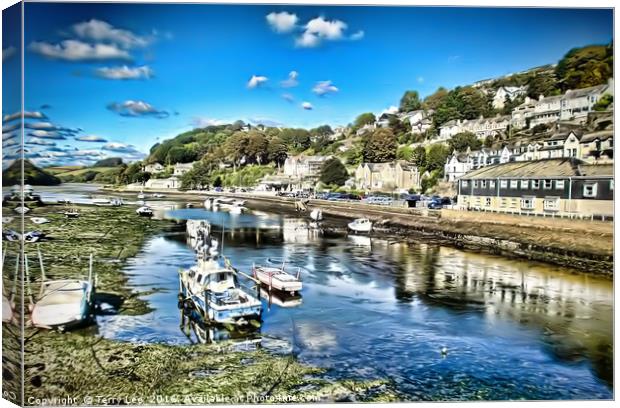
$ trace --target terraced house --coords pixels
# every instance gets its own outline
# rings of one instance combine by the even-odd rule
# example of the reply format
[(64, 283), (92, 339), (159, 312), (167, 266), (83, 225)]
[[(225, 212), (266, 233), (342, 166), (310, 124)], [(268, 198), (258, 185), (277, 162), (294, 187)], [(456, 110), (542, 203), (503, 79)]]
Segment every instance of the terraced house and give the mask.
[(613, 194), (614, 184), (612, 164), (589, 164), (576, 158), (557, 158), (526, 162), (511, 162), (482, 168), (471, 172), (460, 178), (458, 184), (458, 205), (463, 209), (530, 214), (561, 215), (574, 215), (604, 217), (613, 217)]
[(387, 163), (362, 163), (356, 169), (354, 178), (357, 188), (365, 190), (385, 191), (419, 189), (420, 187), (420, 174), (417, 167), (404, 161), (398, 161)]

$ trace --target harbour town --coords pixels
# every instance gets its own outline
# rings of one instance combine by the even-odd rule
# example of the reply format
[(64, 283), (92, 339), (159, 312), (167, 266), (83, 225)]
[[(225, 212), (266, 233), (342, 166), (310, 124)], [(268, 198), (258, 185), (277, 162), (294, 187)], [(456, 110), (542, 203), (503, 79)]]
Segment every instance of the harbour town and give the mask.
[[(614, 394), (614, 143), (613, 10), (479, 9), (395, 7), (332, 7), (326, 12), (313, 6), (94, 4), (34, 3), (3, 11), (3, 19), (25, 22), (24, 43), (3, 43), (3, 82), (26, 74), (25, 102), (3, 97), (3, 121), (2, 282), (3, 397), (21, 405), (143, 405), (451, 401), (613, 400)], [(401, 40), (427, 32), (436, 33), (424, 43), (439, 49), (462, 42), (468, 51), (441, 55)], [(462, 38), (496, 37), (506, 44), (489, 44), (492, 61)], [(454, 29), (470, 11), (486, 22), (466, 33)], [(520, 41), (488, 28), (498, 20), (524, 34)], [(222, 22), (243, 21), (243, 29), (224, 40)], [(243, 38), (257, 54), (233, 55)], [(558, 30), (569, 14), (575, 30)], [(377, 53), (362, 66), (355, 65), (371, 49)], [(556, 30), (538, 32), (541, 18)], [(51, 26), (46, 16), (65, 15)], [(3, 32), (3, 39), (17, 39), (16, 32)], [(316, 65), (317, 54), (333, 63)], [(50, 72), (56, 80), (41, 83)], [(192, 54), (192, 63), (177, 63)]]

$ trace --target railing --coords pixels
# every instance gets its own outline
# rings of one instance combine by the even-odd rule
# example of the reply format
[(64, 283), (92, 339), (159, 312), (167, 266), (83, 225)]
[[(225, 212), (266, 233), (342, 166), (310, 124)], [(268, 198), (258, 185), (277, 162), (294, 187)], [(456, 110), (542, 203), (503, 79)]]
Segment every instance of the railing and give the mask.
[(576, 219), (590, 221), (614, 221), (614, 215), (595, 214), (584, 214), (560, 212), (554, 212), (544, 213), (524, 210), (504, 209), (495, 209), (489, 208), (472, 206), (474, 207), (462, 208), (455, 208), (453, 209), (480, 212), (486, 212), (502, 214), (547, 218)]

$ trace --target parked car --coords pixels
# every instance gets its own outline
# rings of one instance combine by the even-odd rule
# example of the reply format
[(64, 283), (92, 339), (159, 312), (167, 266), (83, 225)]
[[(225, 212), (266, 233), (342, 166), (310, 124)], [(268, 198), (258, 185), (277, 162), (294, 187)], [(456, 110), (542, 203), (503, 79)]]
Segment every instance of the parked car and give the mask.
[(221, 187), (215, 187), (214, 190), (216, 192), (223, 192), (223, 188)]

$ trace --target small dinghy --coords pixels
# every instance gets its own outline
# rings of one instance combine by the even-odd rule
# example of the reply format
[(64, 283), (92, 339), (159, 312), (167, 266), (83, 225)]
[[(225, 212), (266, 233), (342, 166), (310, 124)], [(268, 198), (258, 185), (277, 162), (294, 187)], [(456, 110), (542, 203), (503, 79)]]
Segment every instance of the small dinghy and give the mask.
[(28, 207), (24, 206), (19, 206), (15, 208), (14, 207), (14, 211), (19, 214), (25, 214), (31, 210)]
[(292, 294), (300, 292), (302, 288), (302, 283), (300, 277), (300, 270), (298, 269), (296, 277), (284, 271), (284, 263), (281, 268), (262, 266), (253, 266), (252, 273), (253, 276), (270, 290), (275, 290)]
[(81, 215), (75, 207), (70, 209), (69, 209), (62, 213), (68, 218), (77, 218)]
[(154, 216), (153, 215), (153, 211), (150, 207), (146, 206), (142, 206), (136, 210), (136, 213), (141, 216), (148, 217)]
[(13, 230), (3, 230), (2, 232), (2, 236), (4, 240), (6, 240), (10, 242), (19, 241), (21, 237), (21, 234)]
[(310, 218), (314, 221), (319, 221), (323, 220), (323, 215), (321, 210), (319, 209), (315, 209), (310, 212)]
[(165, 195), (160, 193), (156, 193), (151, 196), (154, 198), (164, 198), (165, 196)]
[(24, 242), (29, 243), (34, 243), (45, 237), (44, 233), (40, 231), (31, 231), (24, 234), (23, 233), (23, 238)]
[[(46, 281), (41, 254), (39, 250), (39, 258), (41, 267), (42, 281), (40, 293), (36, 301), (32, 306), (31, 321), (34, 326), (40, 328), (64, 330), (87, 323), (92, 317), (94, 287), (93, 278), (92, 255), (89, 260), (88, 280), (70, 279)], [(25, 269), (28, 280), (29, 275), (27, 257), (25, 257)]]
[(359, 218), (348, 224), (348, 228), (356, 233), (368, 233), (372, 231), (372, 223), (369, 219), (365, 218)]
[(12, 222), (14, 218), (12, 217), (2, 217), (2, 224), (8, 224)]
[(48, 223), (50, 222), (49, 219), (42, 217), (34, 217), (30, 218), (31, 221), (32, 222), (39, 225), (42, 224)]

